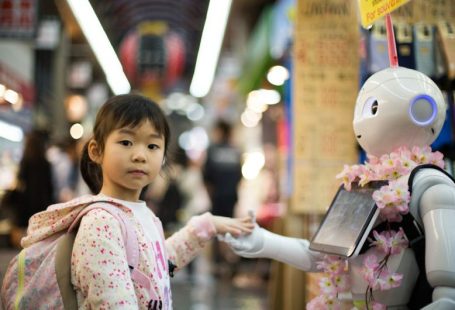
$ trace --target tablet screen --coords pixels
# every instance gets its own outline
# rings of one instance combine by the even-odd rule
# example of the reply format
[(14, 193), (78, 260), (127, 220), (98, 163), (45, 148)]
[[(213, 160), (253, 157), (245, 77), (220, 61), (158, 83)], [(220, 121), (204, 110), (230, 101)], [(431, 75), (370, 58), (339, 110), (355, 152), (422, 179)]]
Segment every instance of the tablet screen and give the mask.
[(376, 182), (371, 182), (364, 187), (360, 187), (354, 183), (352, 187), (351, 191), (346, 191), (342, 185), (337, 193), (318, 230), (311, 241), (310, 249), (326, 253), (349, 257), (362, 247), (367, 235), (370, 231), (379, 213), (371, 194), (375, 191), (388, 182), (378, 181)]

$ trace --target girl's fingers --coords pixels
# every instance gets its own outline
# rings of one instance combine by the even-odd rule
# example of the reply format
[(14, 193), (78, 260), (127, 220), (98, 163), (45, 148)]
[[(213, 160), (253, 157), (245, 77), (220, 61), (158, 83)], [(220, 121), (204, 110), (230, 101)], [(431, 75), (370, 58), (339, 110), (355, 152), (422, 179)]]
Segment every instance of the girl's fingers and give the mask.
[(244, 217), (240, 219), (242, 222), (248, 223), (252, 223), (253, 218), (249, 217)]
[(231, 232), (231, 234), (235, 236), (236, 237), (237, 237), (241, 235), (241, 231), (240, 231), (237, 229), (232, 229)]
[(244, 232), (251, 233), (254, 228), (254, 225), (250, 224), (252, 225), (246, 224), (239, 224), (241, 225), (236, 225), (236, 228), (240, 229), (241, 232)]
[(219, 217), (217, 221), (219, 223), (217, 229), (219, 233), (226, 233), (228, 232), (237, 237), (245, 233), (250, 233), (252, 232), (254, 228), (254, 224), (249, 217), (239, 218), (234, 219), (232, 218), (227, 218)]

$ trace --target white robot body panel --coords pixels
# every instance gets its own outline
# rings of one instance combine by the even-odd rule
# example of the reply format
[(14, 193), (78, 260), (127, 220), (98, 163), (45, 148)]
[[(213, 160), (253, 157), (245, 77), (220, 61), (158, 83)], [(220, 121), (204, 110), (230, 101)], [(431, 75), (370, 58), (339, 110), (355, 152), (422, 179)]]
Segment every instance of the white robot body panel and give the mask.
[(423, 193), (424, 193), (430, 188), (436, 185), (440, 184), (444, 184), (450, 187), (455, 186), (454, 182), (442, 172), (435, 169), (422, 169), (415, 175), (412, 186), (412, 192), (413, 192), (409, 206), (410, 211), (414, 218), (419, 224), (423, 228), (423, 223), (422, 218), (424, 214), (432, 209), (434, 205), (428, 206), (420, 206)]
[(424, 310), (451, 310), (455, 309), (455, 291), (453, 288), (449, 287), (436, 287), (433, 293), (433, 302), (421, 309)]
[[(377, 290), (373, 291), (374, 299), (379, 302), (388, 306), (401, 306), (406, 305), (409, 301), (419, 273), (414, 253), (411, 249), (407, 249), (400, 254), (393, 256), (391, 256), (388, 262), (388, 267), (391, 272), (397, 272), (405, 275), (401, 284), (400, 287), (390, 290), (381, 291)], [(365, 300), (365, 293), (367, 290), (367, 283), (361, 276), (361, 270), (363, 267), (363, 260), (367, 255), (376, 254), (379, 258), (385, 255), (374, 249), (372, 249), (363, 254), (349, 260), (349, 269), (352, 283), (351, 290), (353, 300), (361, 301)]]
[(420, 204), (421, 206), (420, 211), (422, 216), (425, 229), (426, 245), (426, 270), (429, 283), (433, 286), (446, 286), (455, 287), (455, 229), (454, 225), (455, 219), (455, 184), (438, 184), (431, 187), (423, 193)]
[(455, 240), (455, 231), (454, 227), (455, 215), (455, 210), (436, 210), (428, 212), (423, 218), (425, 227), (429, 227), (429, 225), (438, 224), (431, 232), (426, 233), (426, 245), (428, 249), (426, 253), (427, 276), (429, 283), (433, 286), (448, 286), (455, 287), (455, 245), (453, 241)]

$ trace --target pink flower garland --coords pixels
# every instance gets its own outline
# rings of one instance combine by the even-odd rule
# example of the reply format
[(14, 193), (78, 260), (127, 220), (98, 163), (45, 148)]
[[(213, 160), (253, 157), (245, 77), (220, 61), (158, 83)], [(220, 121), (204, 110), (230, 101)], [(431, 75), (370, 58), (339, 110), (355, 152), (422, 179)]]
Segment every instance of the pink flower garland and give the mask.
[[(403, 275), (389, 270), (387, 263), (390, 256), (399, 254), (404, 249), (408, 247), (408, 242), (401, 227), (398, 231), (388, 230), (379, 233), (373, 230), (374, 241), (370, 243), (384, 256), (370, 255), (366, 256), (363, 262), (362, 277), (368, 284), (364, 303), (355, 302), (353, 306), (339, 300), (338, 295), (344, 292), (349, 292), (351, 283), (348, 273), (348, 264), (346, 260), (336, 256), (326, 255), (322, 261), (318, 263), (318, 268), (325, 272), (326, 276), (322, 278), (319, 284), (321, 289), (321, 295), (311, 300), (307, 305), (307, 310), (334, 309), (371, 309), (375, 310), (386, 309), (385, 305), (375, 302), (372, 295), (373, 290), (386, 290), (400, 286)], [(377, 157), (368, 155), (368, 162), (364, 165), (345, 165), (343, 171), (335, 177), (341, 179), (346, 190), (351, 190), (351, 184), (358, 181), (361, 187), (372, 181), (377, 180), (388, 180), (389, 184), (374, 192), (373, 197), (380, 211), (381, 218), (388, 222), (401, 222), (403, 215), (409, 212), (410, 194), (408, 188), (406, 176), (418, 165), (427, 164), (433, 164), (442, 168), (444, 167), (443, 155), (439, 152), (433, 152), (429, 146), (423, 147), (413, 147), (412, 150), (402, 147), (391, 153)]]

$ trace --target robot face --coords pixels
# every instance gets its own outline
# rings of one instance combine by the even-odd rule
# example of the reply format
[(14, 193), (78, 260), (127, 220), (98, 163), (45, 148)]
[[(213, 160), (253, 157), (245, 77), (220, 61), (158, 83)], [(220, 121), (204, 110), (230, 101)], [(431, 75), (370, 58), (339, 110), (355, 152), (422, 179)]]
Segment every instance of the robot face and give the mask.
[(378, 156), (391, 152), (402, 146), (408, 147), (430, 145), (437, 137), (445, 120), (446, 106), (442, 93), (432, 80), (418, 71), (399, 67), (397, 68), (389, 68), (378, 72), (370, 77), (363, 86), (357, 98), (353, 124), (356, 137), (359, 143), (367, 153)]

